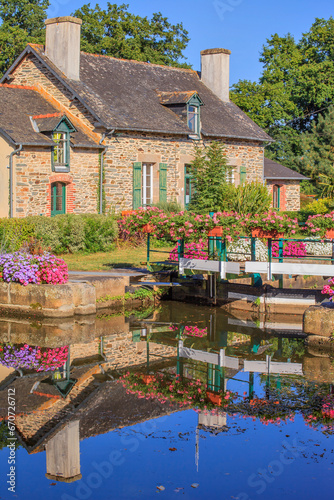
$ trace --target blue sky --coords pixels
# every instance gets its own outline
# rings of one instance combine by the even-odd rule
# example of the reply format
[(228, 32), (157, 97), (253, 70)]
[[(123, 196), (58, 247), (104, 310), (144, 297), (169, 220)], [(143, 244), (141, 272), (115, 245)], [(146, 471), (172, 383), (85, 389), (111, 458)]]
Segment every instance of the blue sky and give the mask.
[[(129, 11), (138, 15), (151, 17), (152, 13), (159, 11), (173, 23), (182, 22), (189, 33), (190, 39), (185, 55), (194, 69), (200, 69), (200, 51), (207, 48), (223, 47), (232, 50), (230, 65), (230, 85), (241, 79), (257, 80), (261, 72), (261, 65), (259, 61), (259, 54), (263, 45), (268, 37), (276, 32), (280, 35), (291, 33), (297, 39), (308, 30), (316, 17), (328, 19), (334, 13), (333, 0), (282, 0), (278, 1), (258, 0), (170, 0), (166, 1), (158, 0), (125, 0), (129, 5)], [(82, 0), (50, 0), (49, 17), (68, 15), (86, 2)], [(107, 0), (100, 0), (99, 4), (102, 8), (106, 7)], [(110, 3), (122, 3), (111, 0)], [(96, 4), (92, 1), (91, 6)]]

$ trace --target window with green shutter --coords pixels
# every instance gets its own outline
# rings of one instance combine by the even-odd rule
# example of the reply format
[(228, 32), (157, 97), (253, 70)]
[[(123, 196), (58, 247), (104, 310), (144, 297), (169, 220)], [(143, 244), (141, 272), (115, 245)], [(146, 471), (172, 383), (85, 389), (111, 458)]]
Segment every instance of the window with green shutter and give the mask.
[(142, 191), (141, 186), (142, 188), (142, 163), (140, 162), (135, 162), (133, 165), (133, 209), (138, 209), (141, 205), (141, 200), (142, 196), (141, 195)]
[(240, 169), (240, 185), (244, 184), (246, 181), (246, 168), (245, 166), (241, 166)]
[(161, 163), (159, 165), (159, 201), (162, 202), (167, 202), (167, 164)]

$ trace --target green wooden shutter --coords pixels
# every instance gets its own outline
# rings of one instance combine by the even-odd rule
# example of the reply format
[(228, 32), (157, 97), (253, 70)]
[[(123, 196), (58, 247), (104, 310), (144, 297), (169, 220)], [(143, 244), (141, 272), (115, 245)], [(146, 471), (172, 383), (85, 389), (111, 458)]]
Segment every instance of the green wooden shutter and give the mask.
[(133, 209), (138, 209), (141, 205), (141, 186), (142, 180), (141, 182), (142, 163), (140, 162), (135, 162), (133, 165)]
[(161, 163), (159, 165), (159, 201), (162, 202), (167, 202), (167, 164)]
[(246, 168), (245, 166), (241, 166), (240, 169), (240, 185), (244, 184), (246, 181)]

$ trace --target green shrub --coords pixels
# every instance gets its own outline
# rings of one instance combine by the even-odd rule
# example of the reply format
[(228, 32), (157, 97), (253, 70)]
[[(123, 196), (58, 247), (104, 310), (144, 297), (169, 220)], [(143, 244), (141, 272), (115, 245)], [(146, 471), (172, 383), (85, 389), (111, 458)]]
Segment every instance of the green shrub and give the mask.
[(249, 214), (262, 213), (268, 211), (271, 205), (271, 196), (266, 186), (259, 182), (252, 182), (250, 183), (246, 183), (242, 185), (236, 186), (232, 184), (229, 184), (226, 189), (224, 198), (221, 209), (227, 211), (235, 211), (239, 213)]
[(182, 207), (178, 202), (174, 200), (175, 201), (163, 202), (159, 202), (154, 205), (155, 206), (160, 209), (164, 211), (163, 212), (169, 215), (169, 214), (173, 213), (177, 213), (181, 212), (182, 208)]
[(13, 218), (11, 219), (0, 219), (0, 239), (2, 243), (6, 250), (10, 251), (14, 251), (18, 250), (22, 246), (24, 242), (36, 236), (35, 231), (34, 225), (28, 221), (24, 218)]
[(25, 218), (25, 220), (33, 225), (35, 230), (35, 237), (41, 242), (42, 246), (51, 251), (55, 253), (55, 250), (59, 244), (60, 238), (60, 229), (57, 222), (56, 217), (32, 216)]
[(117, 223), (113, 217), (103, 215), (91, 214), (76, 215), (74, 214), (56, 215), (52, 218), (41, 216), (35, 216), (19, 219), (0, 219), (0, 251), (15, 251), (19, 249), (33, 238), (39, 241), (44, 248), (49, 250), (55, 254), (83, 251), (91, 252), (106, 251), (110, 249), (114, 240), (116, 239), (118, 231)]
[(84, 221), (84, 239), (85, 249), (89, 252), (107, 251), (111, 249), (113, 243), (117, 236), (118, 232), (117, 223), (113, 217), (104, 215), (91, 214), (89, 215), (83, 215), (82, 217)]

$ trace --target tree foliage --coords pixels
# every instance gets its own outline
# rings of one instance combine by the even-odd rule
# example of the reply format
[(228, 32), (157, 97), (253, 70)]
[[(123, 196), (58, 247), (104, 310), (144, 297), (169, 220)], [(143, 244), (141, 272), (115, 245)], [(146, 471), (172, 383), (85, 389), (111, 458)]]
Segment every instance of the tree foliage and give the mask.
[[(189, 40), (188, 33), (184, 28), (182, 23), (172, 24), (160, 13), (154, 13), (151, 19), (134, 15), (128, 11), (128, 5), (107, 4), (107, 8), (103, 10), (97, 4), (93, 9), (88, 2), (71, 15), (83, 19), (81, 43), (81, 49), (87, 52), (108, 55), (123, 58), (174, 66), (189, 67), (184, 61), (183, 51), (186, 47)], [(47, 9), (50, 4), (49, 0), (0, 0), (0, 76), (6, 71), (23, 50), (28, 43), (45, 43), (45, 29), (44, 22), (47, 17)]]
[(219, 142), (212, 142), (208, 147), (204, 148), (195, 145), (194, 152), (194, 159), (191, 165), (191, 171), (195, 193), (190, 204), (190, 209), (194, 209), (199, 212), (219, 211), (221, 208), (225, 192), (227, 188), (227, 178), (230, 168), (227, 164), (225, 149)]
[(87, 52), (113, 56), (118, 58), (133, 59), (141, 61), (174, 66), (188, 66), (179, 60), (184, 59), (182, 52), (186, 47), (189, 40), (188, 33), (183, 27), (182, 23), (173, 25), (160, 13), (154, 13), (151, 19), (132, 14), (128, 10), (128, 5), (124, 4), (119, 5), (108, 3), (106, 10), (102, 10), (98, 4), (92, 9), (88, 3), (75, 11), (73, 15), (83, 20), (82, 29), (82, 38), (81, 49)]
[(328, 196), (333, 197), (334, 193), (334, 105), (331, 105), (325, 113), (319, 116), (318, 121), (314, 121), (309, 132), (303, 134), (301, 142), (303, 153), (300, 161), (301, 165), (301, 169), (305, 171), (313, 180), (316, 185), (321, 189), (323, 196)]
[(303, 34), (302, 38), (297, 43), (291, 34), (282, 37), (277, 34), (272, 35), (263, 47), (260, 60), (263, 64), (262, 74), (258, 82), (252, 82), (245, 80), (240, 81), (232, 87), (231, 99), (247, 113), (256, 123), (267, 131), (277, 142), (268, 147), (267, 156), (282, 162), (287, 166), (299, 170), (304, 166), (299, 160), (303, 153), (302, 135), (312, 129), (312, 124), (318, 121), (330, 104), (334, 97), (334, 20), (331, 16), (328, 20), (316, 18), (308, 33)]
[(47, 17), (46, 11), (49, 6), (49, 0), (0, 0), (0, 17), (1, 21), (0, 30), (0, 76), (5, 72), (19, 55), (28, 43), (43, 43), (45, 37), (44, 22)]

